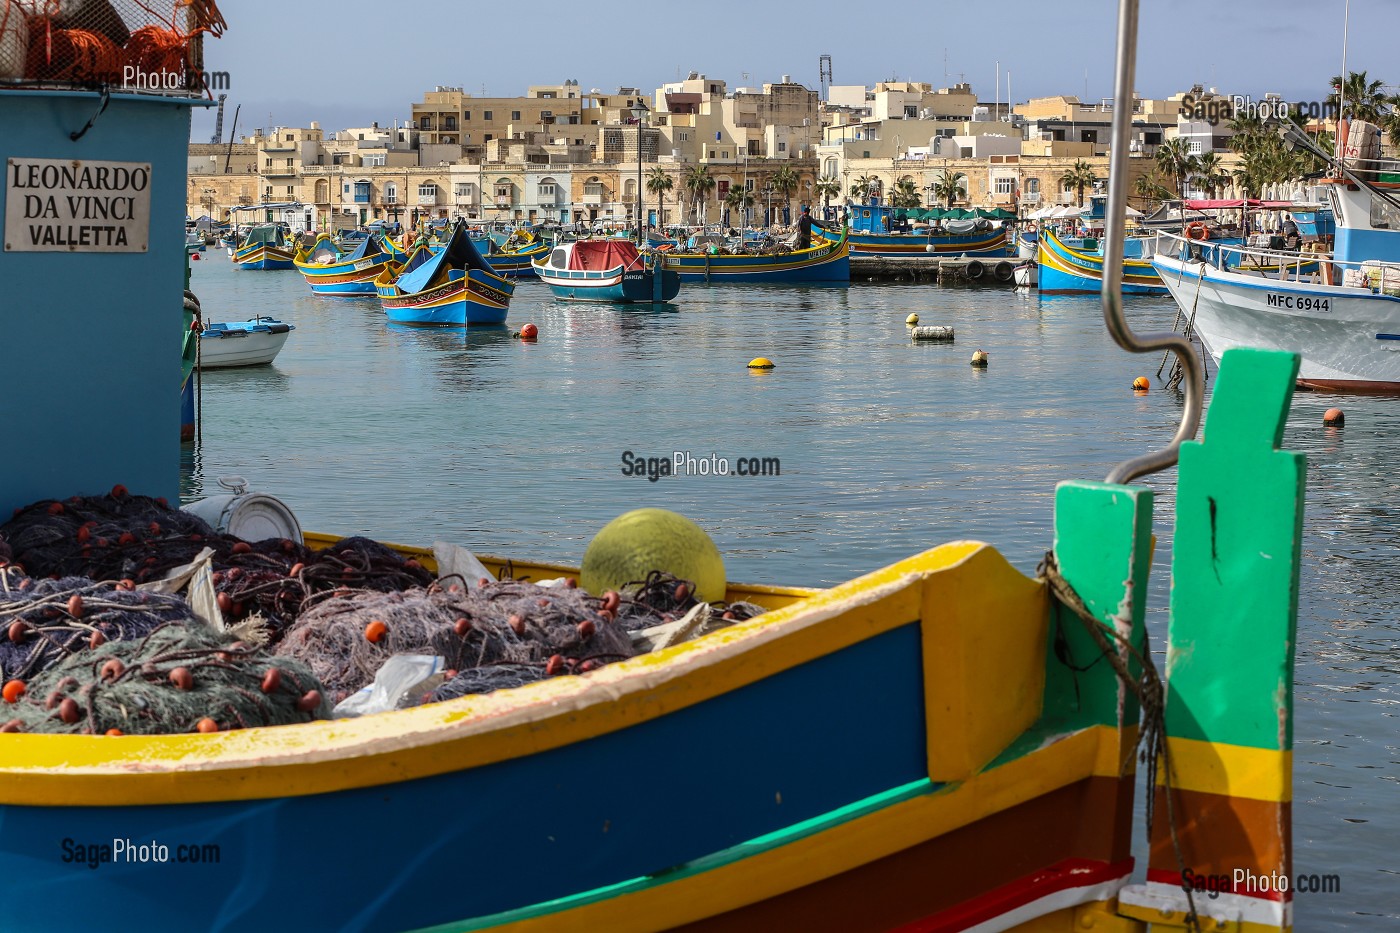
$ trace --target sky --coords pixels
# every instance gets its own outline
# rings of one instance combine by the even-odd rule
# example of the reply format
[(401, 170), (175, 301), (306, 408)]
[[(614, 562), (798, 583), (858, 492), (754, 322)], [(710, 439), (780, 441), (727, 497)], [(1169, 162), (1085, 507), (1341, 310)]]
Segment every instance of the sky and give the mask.
[[(966, 79), (983, 100), (1016, 99), (1067, 93), (1092, 102), (1112, 95), (1116, 0), (994, 0), (934, 0), (914, 5), (828, 0), (641, 4), (633, 0), (535, 0), (489, 3), (478, 0), (338, 0), (332, 3), (289, 3), (282, 0), (219, 0), (228, 28), (223, 37), (206, 41), (206, 68), (230, 73), (224, 139), (239, 104), (238, 134), (273, 125), (304, 126), (315, 119), (327, 130), (408, 120), (411, 104), (436, 85), (460, 86), (478, 96), (523, 96), (528, 86), (577, 79), (583, 90), (638, 86), (648, 91), (696, 71), (738, 87), (779, 81), (784, 74), (814, 89), (819, 85), (819, 55), (832, 56), (834, 84), (873, 84), (884, 79), (927, 81), (938, 87)], [(1344, 0), (1142, 0), (1137, 89), (1140, 96), (1167, 97), (1196, 83), (1258, 98), (1275, 91), (1291, 101), (1322, 99), (1342, 64)], [(1400, 24), (1398, 0), (1351, 0), (1346, 69), (1400, 85), (1400, 63), (1391, 50)], [(208, 142), (214, 123), (212, 110), (196, 114), (191, 139)]]

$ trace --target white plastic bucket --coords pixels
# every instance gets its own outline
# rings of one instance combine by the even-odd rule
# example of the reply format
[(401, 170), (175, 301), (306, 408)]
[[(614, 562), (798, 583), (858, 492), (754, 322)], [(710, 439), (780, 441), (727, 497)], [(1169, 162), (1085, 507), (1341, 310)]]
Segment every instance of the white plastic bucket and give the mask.
[(277, 498), (265, 494), (247, 491), (247, 482), (240, 477), (219, 477), (219, 484), (232, 492), (198, 500), (183, 506), (182, 510), (200, 517), (218, 531), (227, 533), (247, 541), (287, 538), (299, 543), (303, 542), (302, 529), (292, 510)]

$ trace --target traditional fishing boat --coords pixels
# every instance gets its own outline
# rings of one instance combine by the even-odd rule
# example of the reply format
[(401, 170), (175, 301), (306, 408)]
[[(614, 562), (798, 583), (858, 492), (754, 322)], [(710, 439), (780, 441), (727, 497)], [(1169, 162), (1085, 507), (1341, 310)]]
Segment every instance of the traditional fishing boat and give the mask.
[(546, 239), (528, 230), (520, 229), (509, 234), (499, 235), (492, 234), (487, 237), (488, 249), (486, 259), (498, 274), (514, 278), (534, 277), (534, 262), (545, 257), (551, 248)]
[(390, 321), (396, 323), (433, 326), (496, 325), (504, 323), (515, 284), (495, 271), (482, 255), (466, 232), (465, 223), (457, 222), (443, 247), (417, 246), (402, 267), (396, 264), (381, 272), (375, 283), (384, 310)]
[(274, 360), (283, 347), (295, 326), (272, 318), (259, 316), (246, 321), (210, 323), (200, 332), (198, 367), (204, 370), (269, 364)]
[[(1038, 286), (1042, 294), (1087, 294), (1099, 292), (1102, 286), (1104, 265), (1104, 242), (1096, 237), (1062, 238), (1048, 227), (1041, 230), (1038, 237)], [(1151, 237), (1128, 237), (1124, 243), (1122, 288), (1125, 294), (1166, 294), (1167, 290), (1149, 260), (1142, 258), (1144, 248), (1149, 249), (1154, 241)]]
[[(1202, 243), (1167, 234), (1152, 263), (1212, 355), (1218, 359), (1231, 347), (1254, 346), (1301, 353), (1300, 382), (1306, 387), (1332, 391), (1400, 394), (1400, 197), (1400, 181), (1382, 181), (1388, 176), (1400, 179), (1400, 164), (1386, 159), (1333, 161), (1332, 177), (1324, 181), (1335, 223), (1335, 247), (1330, 255), (1306, 263), (1296, 252), (1249, 249), (1238, 245)], [(1307, 139), (1294, 137), (1295, 145), (1316, 149)]]
[[(872, 198), (870, 203), (851, 206), (849, 222), (849, 248), (854, 255), (897, 256), (934, 254), (951, 256), (974, 255), (984, 259), (1008, 256), (1007, 229), (977, 217), (946, 221), (941, 231), (930, 227), (918, 231), (898, 232), (897, 210)], [(814, 221), (814, 226), (826, 229), (829, 237), (839, 233), (829, 224), (823, 225)]]
[(678, 273), (682, 282), (713, 284), (766, 282), (771, 283), (850, 283), (850, 268), (847, 230), (843, 230), (833, 239), (815, 235), (809, 248), (769, 252), (720, 252), (718, 246), (713, 253), (707, 249), (695, 251), (687, 249), (664, 253), (666, 265)]
[(599, 238), (556, 244), (547, 257), (536, 260), (534, 266), (537, 276), (548, 285), (555, 296), (567, 300), (621, 303), (665, 303), (675, 298), (680, 289), (681, 279), (664, 254), (653, 254), (650, 258), (644, 257), (630, 240), (618, 238)]
[[(1139, 340), (1122, 318), (1118, 248), (1105, 262), (1105, 315), (1115, 339), (1134, 351), (1176, 350), (1187, 373), (1183, 421), (1170, 447), (1121, 464), (1102, 482), (1063, 482), (1055, 493), (1055, 534), (1041, 576), (1026, 577), (988, 545), (966, 540), (935, 548), (825, 591), (730, 584), (726, 594), (768, 609), (749, 621), (595, 670), (477, 696), (351, 719), (173, 735), (32, 734), (0, 729), (0, 877), (25, 896), (6, 900), (6, 930), (102, 929), (129, 917), (150, 928), (633, 930), (1003, 930), (1290, 929), (1291, 893), (1230, 880), (1276, 877), (1291, 870), (1292, 673), (1304, 476), (1303, 457), (1279, 449), (1298, 357), (1250, 349), (1224, 355), (1202, 444), (1194, 441), (1204, 397), (1198, 358), (1185, 338)], [(153, 241), (150, 251), (122, 255), (131, 289), (112, 295), (109, 256), (11, 254), (17, 326), (32, 340), (0, 343), (0, 389), (33, 418), (35, 456), (0, 458), (0, 509), (126, 481), (154, 495), (179, 495), (168, 443), (174, 407), (147, 404), (149, 387), (164, 385), (161, 294), (173, 295), (183, 274), (179, 244)], [(73, 141), (67, 127), (90, 111), (63, 92), (0, 93), (0, 156), (73, 160), (141, 157), (152, 165), (152, 225), (172, 221), (183, 190), (188, 118), (157, 96), (111, 94), (102, 134)], [(1179, 460), (1165, 684), (1155, 673), (1145, 625), (1154, 492), (1131, 481)], [(1130, 885), (1139, 741), (1152, 822), (1147, 883)], [(31, 350), (35, 342), (62, 345), (87, 378), (127, 403), (93, 409), (90, 394)], [(1132, 108), (1114, 111), (1111, 179), (1125, 179)], [(563, 566), (488, 559), (488, 572), (538, 580), (572, 572)], [(54, 315), (50, 268), (57, 257), (71, 269), (67, 313)], [(109, 432), (102, 457), (84, 456), (74, 424)], [(1137, 0), (1123, 0), (1123, 35), (1134, 37)], [(1129, 99), (1134, 71), (1120, 65), (1115, 98)], [(70, 317), (111, 304), (82, 329)], [(401, 548), (435, 571), (431, 551)], [(1126, 187), (1110, 191), (1120, 218)], [(88, 895), (71, 897), (75, 872)]]
[(320, 295), (348, 297), (372, 296), (377, 294), (375, 280), (388, 268), (390, 263), (405, 258), (402, 253), (391, 247), (379, 233), (372, 234), (360, 240), (350, 251), (322, 232), (309, 249), (299, 247), (294, 257), (294, 265), (302, 273), (313, 293)]
[(281, 270), (294, 268), (294, 247), (289, 244), (282, 228), (276, 225), (259, 225), (250, 229), (232, 254), (232, 258), (239, 269), (260, 270)]

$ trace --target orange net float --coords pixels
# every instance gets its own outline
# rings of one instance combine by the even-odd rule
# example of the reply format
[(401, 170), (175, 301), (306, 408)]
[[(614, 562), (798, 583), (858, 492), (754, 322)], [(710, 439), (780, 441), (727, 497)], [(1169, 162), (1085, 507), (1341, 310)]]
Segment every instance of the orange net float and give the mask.
[(79, 83), (113, 82), (119, 80), (124, 61), (122, 50), (106, 36), (85, 30), (55, 28), (52, 20), (46, 17), (33, 17), (28, 21), (29, 39), (26, 72), (29, 79)]

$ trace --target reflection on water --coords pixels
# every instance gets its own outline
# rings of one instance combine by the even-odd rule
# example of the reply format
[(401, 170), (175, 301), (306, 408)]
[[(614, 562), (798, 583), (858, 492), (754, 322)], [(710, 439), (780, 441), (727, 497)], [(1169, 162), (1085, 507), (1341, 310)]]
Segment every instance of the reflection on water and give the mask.
[[(621, 511), (651, 504), (687, 513), (713, 533), (734, 579), (827, 586), (952, 539), (989, 540), (1028, 573), (1051, 542), (1052, 491), (1063, 478), (1100, 480), (1116, 462), (1167, 442), (1181, 414), (1181, 396), (1158, 390), (1134, 396), (1132, 378), (1155, 373), (1161, 356), (1130, 357), (1111, 344), (1095, 299), (916, 285), (804, 288), (684, 287), (674, 306), (625, 309), (555, 301), (539, 282), (523, 282), (515, 292), (508, 328), (430, 330), (386, 326), (376, 301), (315, 300), (295, 273), (236, 273), (222, 257), (197, 266), (193, 287), (214, 319), (270, 313), (298, 325), (274, 366), (213, 374), (205, 381), (203, 445), (184, 451), (181, 493), (194, 497), (231, 472), (288, 501), (307, 528), (415, 542), (450, 539), (484, 551), (576, 562), (592, 533)], [(1285, 442), (1310, 457), (1297, 647), (1296, 870), (1342, 874), (1343, 895), (1298, 896), (1299, 930), (1355, 929), (1361, 916), (1400, 917), (1397, 794), (1399, 779), (1400, 501), (1393, 476), (1400, 454), (1400, 409), (1393, 400), (1302, 395), (1295, 400)], [(671, 477), (655, 483), (620, 472), (623, 453), (780, 457), (778, 477)], [(1159, 538), (1151, 597), (1154, 630), (1164, 617), (1174, 474), (1155, 478)], [(1129, 300), (1128, 314), (1142, 330), (1168, 327), (1177, 310), (1168, 298)], [(912, 310), (926, 323), (955, 326), (956, 344), (913, 344), (903, 321)], [(1345, 429), (1323, 429), (1321, 412), (1336, 404), (1348, 410)], [(508, 334), (530, 320), (541, 327), (538, 344), (514, 340)], [(745, 366), (756, 355), (774, 359), (777, 369), (757, 375)], [(968, 365), (977, 347), (991, 353), (987, 370)]]

